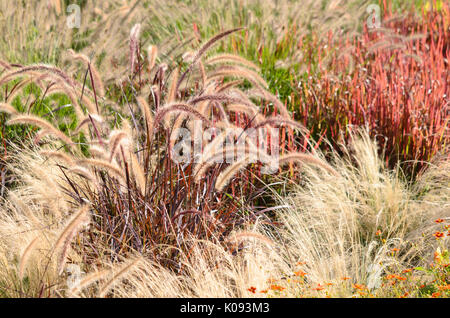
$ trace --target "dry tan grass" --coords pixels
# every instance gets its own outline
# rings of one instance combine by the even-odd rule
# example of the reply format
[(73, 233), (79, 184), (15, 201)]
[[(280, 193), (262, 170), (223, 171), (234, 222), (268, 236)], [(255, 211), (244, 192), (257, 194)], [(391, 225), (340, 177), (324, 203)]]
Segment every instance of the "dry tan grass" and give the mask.
[[(307, 263), (308, 278), (317, 283), (336, 282), (342, 277), (351, 277), (355, 281), (374, 287), (379, 278), (373, 270), (378, 267), (382, 270), (389, 266), (395, 265), (400, 268), (411, 267), (415, 265), (417, 254), (428, 260), (433, 250), (422, 238), (422, 233), (432, 234), (426, 225), (438, 217), (449, 217), (450, 190), (447, 176), (438, 184), (427, 183), (429, 188), (425, 196), (419, 195), (422, 191), (404, 181), (399, 171), (389, 171), (377, 154), (377, 147), (364, 132), (361, 137), (355, 135), (351, 148), (346, 148), (347, 155), (343, 157), (335, 156), (332, 166), (341, 176), (330, 178), (313, 169), (305, 168), (305, 180), (302, 186), (295, 186), (291, 195), (279, 199), (282, 204), (290, 207), (279, 214), (286, 227), (282, 234), (290, 251), (290, 257)], [(438, 169), (448, 170), (448, 163), (444, 161), (429, 169), (416, 183), (421, 185), (423, 178), (435, 175)], [(394, 247), (399, 249), (401, 257), (394, 258), (391, 251)], [(432, 193), (436, 195), (430, 200), (424, 198)], [(386, 240), (386, 244), (382, 244), (378, 236)]]
[[(81, 284), (66, 291), (64, 275), (58, 275), (58, 253), (52, 261), (51, 252), (61, 241), (70, 226), (77, 218), (68, 205), (60, 206), (58, 213), (48, 207), (54, 206), (49, 196), (44, 196), (40, 190), (45, 185), (46, 191), (61, 192), (56, 180), (60, 180), (61, 172), (48, 162), (36, 152), (23, 153), (17, 161), (16, 168), (24, 180), (21, 186), (11, 193), (8, 201), (4, 202), (0, 219), (0, 262), (6, 262), (0, 271), (0, 285), (16, 289), (8, 295), (37, 295), (43, 277), (49, 282), (56, 283), (54, 292), (84, 297), (109, 295), (115, 297), (245, 297), (262, 296), (249, 292), (249, 286), (261, 290), (268, 288), (270, 279), (289, 276), (297, 262), (306, 262), (303, 268), (310, 284), (337, 283), (328, 290), (334, 296), (345, 297), (353, 295), (353, 290), (338, 284), (342, 277), (351, 277), (354, 282), (362, 283), (376, 291), (380, 274), (389, 267), (401, 269), (422, 264), (415, 256), (420, 255), (424, 262), (428, 262), (436, 242), (422, 237), (422, 232), (430, 234), (437, 229), (432, 220), (439, 218), (450, 219), (449, 211), (450, 193), (448, 175), (448, 161), (438, 161), (420, 176), (414, 186), (403, 181), (398, 171), (388, 171), (377, 155), (376, 145), (363, 133), (361, 137), (355, 136), (352, 146), (343, 157), (335, 155), (330, 165), (341, 177), (332, 178), (307, 166), (302, 167), (304, 182), (289, 189), (285, 196), (274, 195), (280, 203), (278, 217), (284, 226), (273, 231), (258, 223), (250, 229), (233, 233), (228, 239), (231, 248), (208, 241), (197, 241), (191, 253), (182, 257), (183, 275), (178, 275), (145, 257), (124, 259), (121, 263), (112, 263), (105, 257), (100, 268), (82, 265), (87, 274), (81, 278)], [(309, 289), (302, 290), (289, 285), (283, 292), (284, 296), (317, 295)], [(74, 249), (69, 249), (71, 263), (77, 264), (79, 258)], [(25, 288), (17, 278), (21, 275), (30, 279), (31, 284)], [(383, 245), (375, 234), (379, 229), (386, 241)], [(393, 257), (391, 250), (394, 246), (400, 250), (400, 256)], [(58, 200), (74, 201), (60, 192)], [(108, 251), (107, 246), (96, 246), (100, 250)], [(64, 221), (70, 214), (74, 215), (71, 221)], [(318, 160), (322, 160), (319, 154), (313, 154)]]
[[(21, 174), (20, 184), (16, 189), (9, 192), (7, 200), (2, 203), (0, 209), (0, 261), (1, 265), (0, 276), (0, 290), (3, 295), (11, 297), (37, 297), (42, 294), (44, 288), (50, 294), (63, 293), (65, 280), (60, 270), (62, 262), (67, 257), (73, 262), (78, 263), (80, 259), (75, 251), (68, 247), (67, 242), (74, 237), (75, 227), (69, 226), (76, 223), (66, 221), (73, 213), (69, 203), (74, 199), (65, 194), (58, 184), (62, 176), (61, 171), (38, 153), (37, 148), (33, 151), (22, 151), (16, 154), (14, 162), (10, 163), (10, 169)], [(59, 253), (54, 253), (54, 249), (58, 249)], [(76, 216), (72, 221), (79, 220)], [(29, 171), (23, 175), (24, 170)]]

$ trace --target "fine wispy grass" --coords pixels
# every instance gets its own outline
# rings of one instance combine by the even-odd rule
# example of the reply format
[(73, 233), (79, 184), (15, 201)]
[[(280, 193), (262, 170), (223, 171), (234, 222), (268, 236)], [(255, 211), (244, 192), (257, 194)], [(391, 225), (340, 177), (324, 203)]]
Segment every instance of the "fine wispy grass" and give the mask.
[[(82, 10), (81, 29), (67, 28), (68, 1), (1, 2), (0, 7), (0, 242), (0, 297), (450, 297), (449, 225), (450, 221), (450, 171), (448, 147), (448, 34), (450, 7), (443, 1), (379, 1), (382, 27), (375, 31), (367, 27), (369, 1), (318, 0), (269, 2), (256, 0), (232, 1), (77, 1)], [(179, 128), (194, 135), (212, 131), (210, 138), (199, 138), (199, 144), (180, 142)], [(278, 157), (257, 147), (262, 140), (272, 145), (278, 131)], [(256, 143), (247, 131), (264, 127), (263, 138)], [(201, 153), (189, 152), (187, 146), (200, 147)], [(274, 175), (265, 173), (278, 160)], [(234, 162), (221, 162), (231, 154)]]
[[(267, 190), (279, 204), (276, 208), (276, 217), (280, 226), (268, 225), (263, 218), (229, 234), (224, 243), (186, 237), (192, 247), (188, 252), (180, 250), (179, 259), (181, 268), (178, 274), (145, 253), (138, 257), (132, 253), (127, 257), (112, 262), (108, 256), (110, 248), (97, 242), (98, 263), (84, 263), (85, 256), (78, 254), (89, 241), (86, 235), (96, 232), (95, 227), (76, 228), (85, 219), (86, 211), (91, 211), (91, 225), (98, 216), (86, 205), (80, 210), (74, 210), (70, 204), (59, 206), (65, 195), (58, 184), (63, 173), (34, 151), (19, 154), (15, 166), (21, 174), (23, 182), (20, 187), (9, 193), (8, 201), (2, 207), (0, 229), (2, 264), (0, 284), (4, 296), (42, 296), (49, 295), (137, 297), (252, 297), (277, 296), (300, 297), (401, 296), (407, 292), (411, 297), (431, 296), (431, 292), (422, 291), (420, 286), (431, 281), (432, 275), (425, 273), (417, 275), (417, 281), (401, 273), (414, 268), (426, 267), (448, 243), (448, 238), (437, 239), (432, 235), (443, 226), (435, 220), (449, 221), (449, 197), (448, 162), (438, 160), (430, 165), (413, 185), (405, 181), (398, 171), (388, 170), (378, 156), (376, 146), (366, 133), (354, 136), (352, 145), (345, 156), (335, 155), (331, 165), (339, 176), (331, 176), (318, 169), (306, 165), (299, 167), (303, 177), (301, 184), (286, 183), (286, 189), (279, 195), (268, 185)], [(65, 275), (59, 276), (62, 255), (73, 264), (78, 264), (83, 271), (82, 284), (68, 287)], [(404, 277), (409, 285), (402, 286), (396, 294), (383, 283), (396, 272), (401, 282)], [(41, 194), (44, 187), (60, 197)], [(67, 250), (66, 240), (73, 240), (72, 248)], [(163, 244), (153, 248), (164, 249), (173, 247)], [(323, 161), (323, 156), (318, 153), (315, 159)]]

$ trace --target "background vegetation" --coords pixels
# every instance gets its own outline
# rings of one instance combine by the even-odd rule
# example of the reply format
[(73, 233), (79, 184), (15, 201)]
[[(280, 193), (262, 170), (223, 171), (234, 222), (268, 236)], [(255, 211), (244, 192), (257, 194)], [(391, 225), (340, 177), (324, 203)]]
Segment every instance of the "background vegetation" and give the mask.
[[(2, 203), (0, 211), (0, 295), (7, 297), (267, 297), (449, 297), (449, 213), (449, 57), (450, 7), (446, 1), (287, 1), (78, 1), (82, 11), (80, 29), (66, 27), (68, 1), (3, 1), (0, 5), (0, 117), (2, 148), (0, 174)], [(235, 166), (213, 165), (208, 162), (215, 155), (213, 147), (203, 154), (201, 164), (178, 165), (170, 159), (174, 127), (192, 128), (191, 118), (199, 118), (206, 124), (246, 128), (259, 125), (281, 126), (280, 146), (283, 166), (275, 176), (263, 175), (260, 163), (251, 163), (248, 157)], [(370, 3), (380, 6), (380, 28), (370, 28)], [(81, 274), (81, 282), (69, 283)]]

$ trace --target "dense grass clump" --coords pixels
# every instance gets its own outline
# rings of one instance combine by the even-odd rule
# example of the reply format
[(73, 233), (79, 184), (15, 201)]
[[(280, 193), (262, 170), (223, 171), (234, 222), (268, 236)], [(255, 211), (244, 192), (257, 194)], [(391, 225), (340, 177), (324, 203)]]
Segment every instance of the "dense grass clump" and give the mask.
[(400, 16), (386, 12), (382, 26), (377, 29), (364, 28), (361, 34), (348, 39), (343, 39), (330, 33), (327, 41), (315, 36), (311, 41), (303, 35), (299, 41), (299, 48), (305, 55), (317, 62), (317, 67), (309, 66), (304, 74), (299, 76), (297, 82), (298, 94), (291, 94), (300, 100), (291, 103), (298, 112), (297, 118), (317, 136), (325, 136), (334, 142), (348, 139), (347, 127), (367, 127), (372, 137), (376, 137), (379, 143), (384, 145), (385, 157), (392, 169), (400, 160), (409, 173), (420, 170), (436, 154), (446, 149), (449, 141), (448, 127), (449, 123), (449, 86), (450, 75), (448, 61), (450, 50), (448, 21), (450, 17), (450, 8), (444, 3), (441, 10), (417, 12), (411, 11)]
[[(2, 32), (0, 66), (0, 297), (448, 297), (450, 280), (448, 245), (450, 214), (448, 133), (449, 73), (448, 68), (450, 7), (444, 1), (379, 1), (379, 16), (374, 20), (371, 1), (279, 1), (268, 3), (255, 0), (239, 1), (79, 1), (85, 23), (78, 29), (66, 28), (68, 2), (55, 0), (0, 5)], [(42, 18), (30, 14), (38, 9)]]

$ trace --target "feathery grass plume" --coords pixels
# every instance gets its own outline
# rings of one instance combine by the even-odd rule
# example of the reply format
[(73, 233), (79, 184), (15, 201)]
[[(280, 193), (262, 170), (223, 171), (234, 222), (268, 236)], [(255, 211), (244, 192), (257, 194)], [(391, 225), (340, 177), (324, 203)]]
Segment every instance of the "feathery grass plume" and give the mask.
[(40, 235), (39, 235), (31, 241), (27, 246), (22, 254), (21, 259), (20, 257), (19, 272), (19, 278), (22, 279), (23, 279), (25, 269), (32, 252), (33, 252), (34, 248), (39, 241)]
[(250, 61), (237, 55), (233, 54), (225, 53), (221, 53), (223, 54), (218, 54), (213, 56), (208, 59), (207, 59), (205, 63), (209, 64), (224, 63), (232, 62), (236, 62), (243, 65), (256, 71), (259, 71), (260, 69), (257, 65)]
[(18, 113), (16, 109), (12, 106), (10, 104), (4, 103), (0, 103), (0, 112), (4, 112), (10, 115), (14, 115)]
[(181, 82), (185, 79), (186, 76), (192, 69), (197, 63), (198, 61), (207, 50), (218, 41), (223, 38), (231, 34), (240, 30), (242, 30), (242, 28), (237, 28), (229, 30), (228, 30), (221, 33), (215, 36), (208, 41), (194, 54), (192, 58), (192, 62), (189, 66), (188, 68), (182, 75), (179, 79), (177, 85), (177, 91), (180, 86)]
[(212, 126), (212, 122), (197, 110), (190, 105), (185, 103), (173, 103), (162, 107), (157, 110), (155, 117), (153, 129), (154, 130), (157, 128), (166, 115), (172, 112), (184, 113), (191, 116), (195, 117), (203, 121), (208, 127)]
[(198, 110), (206, 116), (209, 117), (211, 116), (211, 110), (215, 108), (219, 111), (219, 116), (220, 120), (219, 122), (223, 124), (226, 127), (230, 125), (229, 120), (226, 112), (224, 108), (221, 103), (215, 102), (206, 102), (204, 107), (203, 107), (202, 103)]
[(150, 107), (144, 97), (140, 96), (139, 96), (135, 98), (139, 107), (140, 107), (141, 111), (144, 115), (146, 126), (147, 135), (149, 136), (151, 133), (153, 129), (153, 121), (154, 121), (153, 117), (151, 113)]
[[(22, 79), (19, 84), (15, 85), (11, 90), (5, 97), (5, 103), (11, 102), (12, 101), (18, 96), (21, 98), (19, 95), (19, 94), (23, 93), (22, 89), (24, 86), (34, 82), (36, 83), (38, 81), (31, 78), (25, 78), (27, 79)], [(49, 84), (49, 90), (48, 88), (47, 92), (51, 90), (51, 86)], [(36, 84), (40, 89), (41, 87), (41, 86), (37, 84)]]
[(423, 34), (415, 34), (404, 37), (401, 39), (405, 42), (408, 42), (418, 40), (422, 40), (427, 38), (427, 34), (421, 33)]
[(122, 130), (114, 130), (110, 133), (109, 144), (109, 162), (113, 162), (112, 161), (116, 153), (119, 146), (123, 140), (129, 137), (127, 133), (128, 132), (126, 132)]
[(247, 105), (252, 108), (259, 109), (259, 106), (255, 105), (255, 104), (242, 90), (234, 88), (230, 88), (228, 91), (227, 95), (228, 95), (237, 99), (237, 100), (241, 100), (241, 102), (236, 102), (230, 101), (230, 104), (240, 104)]
[(96, 92), (101, 98), (105, 95), (105, 91), (101, 77), (94, 63), (91, 62), (91, 59), (84, 54), (80, 53), (77, 53), (71, 49), (69, 49), (68, 52), (73, 59), (82, 61), (86, 66), (87, 67), (89, 67), (92, 74)]
[(91, 120), (95, 121), (96, 123), (101, 124), (103, 123), (103, 119), (101, 116), (94, 114), (90, 114), (84, 118), (79, 124), (74, 131), (72, 135), (77, 135), (81, 130), (83, 126), (92, 122)]
[(74, 165), (75, 163), (75, 159), (71, 156), (66, 153), (61, 151), (47, 150), (42, 150), (44, 151), (40, 151), (40, 154), (46, 157), (53, 158), (57, 158), (64, 161), (66, 163), (70, 166)]
[(380, 39), (373, 43), (369, 46), (368, 45), (367, 52), (370, 53), (371, 53), (375, 51), (380, 49), (384, 49), (392, 44), (392, 42), (385, 39)]
[(51, 134), (48, 130), (42, 129), (37, 132), (36, 133), (33, 139), (33, 143), (36, 145), (38, 145), (41, 141), (41, 140), (47, 136), (51, 135)]
[(125, 180), (125, 177), (120, 167), (107, 161), (99, 159), (83, 159), (79, 161), (79, 164), (92, 166), (96, 168), (104, 169), (109, 172), (123, 180)]
[(47, 77), (46, 74), (36, 74), (36, 76), (33, 76), (33, 74), (30, 78), (22, 79), (18, 84), (14, 86), (13, 90), (9, 92), (9, 94), (5, 97), (5, 101), (8, 102), (8, 101), (12, 101), (21, 93), (23, 88), (27, 85), (31, 83), (35, 83), (42, 91), (46, 91), (44, 90), (47, 89), (47, 93), (51, 92), (52, 89), (54, 85), (54, 82), (51, 82), (45, 89), (41, 83), (41, 80), (45, 79)]
[(29, 74), (40, 73), (45, 73), (49, 75), (53, 75), (63, 81), (66, 85), (74, 90), (79, 86), (76, 82), (72, 80), (69, 76), (59, 69), (53, 66), (44, 64), (33, 64), (35, 65), (24, 66), (7, 72), (0, 77), (0, 87), (9, 81), (14, 79), (18, 76)]
[(152, 70), (155, 65), (157, 56), (158, 54), (158, 50), (157, 46), (153, 45), (149, 45), (148, 50), (147, 48), (148, 56), (148, 69), (149, 71)]
[(257, 86), (260, 86), (267, 89), (268, 85), (267, 82), (256, 72), (246, 68), (235, 65), (225, 65), (217, 68), (209, 75), (209, 80), (213, 80), (219, 78), (230, 76), (231, 77), (241, 77), (246, 79)]
[(250, 154), (245, 156), (241, 159), (237, 161), (229, 166), (224, 170), (221, 173), (217, 178), (215, 185), (216, 190), (220, 192), (221, 191), (222, 191), (229, 182), (239, 171), (245, 167), (250, 163), (255, 161), (257, 157), (252, 154)]
[(62, 267), (64, 263), (69, 244), (70, 244), (72, 239), (75, 235), (85, 224), (89, 223), (90, 218), (89, 215), (89, 205), (84, 205), (79, 208), (78, 212), (74, 214), (65, 227), (59, 236), (53, 247), (53, 252), (59, 252), (58, 261), (58, 268), (60, 274), (63, 269)]
[(182, 60), (187, 63), (192, 63), (194, 55), (194, 52), (190, 51), (185, 51), (187, 52), (184, 52), (182, 56)]
[(88, 96), (83, 94), (81, 101), (82, 105), (87, 109), (88, 113), (92, 114), (90, 115), (98, 114), (97, 107), (95, 103), (93, 102), (92, 101)]
[(233, 33), (243, 29), (244, 28), (236, 28), (234, 29), (228, 30), (221, 33), (215, 36), (206, 42), (195, 54), (193, 58), (192, 64), (195, 64), (210, 47), (218, 41), (223, 38)]
[(250, 95), (264, 99), (273, 103), (274, 105), (280, 113), (280, 115), (284, 117), (284, 118), (291, 119), (291, 116), (288, 111), (285, 105), (274, 95), (261, 87), (255, 87), (257, 88), (247, 92), (250, 94)]
[(250, 106), (254, 106), (254, 104), (243, 98), (238, 97), (234, 97), (227, 94), (205, 94), (193, 98), (189, 100), (189, 103), (194, 105), (201, 102), (206, 101), (212, 101), (230, 103), (240, 103), (245, 104)]
[[(207, 112), (207, 108), (210, 103), (210, 100), (206, 99), (204, 100), (197, 100), (199, 101), (194, 100), (194, 103), (192, 103), (192, 99), (189, 103), (194, 105), (198, 104), (200, 105), (196, 106), (197, 110), (206, 117), (209, 118), (209, 113)], [(172, 129), (172, 132), (176, 132), (178, 128), (180, 128), (183, 122), (186, 118), (187, 117), (183, 114), (179, 114), (176, 118), (175, 122)], [(214, 93), (214, 91), (216, 86), (215, 82), (210, 85), (204, 86), (203, 89), (203, 95), (201, 96), (207, 96), (210, 94)], [(188, 130), (189, 128), (194, 135), (194, 123), (192, 122), (188, 122)], [(173, 147), (176, 140), (172, 135), (171, 140), (171, 147)]]
[(0, 61), (0, 66), (7, 70), (9, 70), (11, 68), (10, 64), (1, 60)]
[(171, 83), (169, 89), (168, 96), (167, 94), (166, 104), (168, 104), (174, 102), (175, 102), (177, 90), (176, 92), (176, 84), (178, 80), (179, 72), (179, 67), (176, 67), (172, 73), (171, 79)]
[[(185, 114), (178, 114), (173, 125), (172, 130), (172, 134), (178, 131), (182, 124), (186, 118)], [(206, 101), (201, 101), (199, 102), (200, 104), (197, 108), (199, 112), (205, 116), (207, 115), (205, 114), (204, 110), (209, 101), (205, 100)], [(204, 88), (204, 94), (209, 94), (214, 92), (215, 85), (209, 85)], [(171, 135), (171, 148), (173, 148), (178, 136)]]
[(422, 64), (423, 63), (423, 59), (417, 55), (415, 54), (404, 54), (405, 57), (409, 57), (415, 60), (418, 64)]
[(57, 262), (57, 266), (59, 276), (63, 273), (67, 255), (69, 251), (70, 245), (73, 239), (83, 226), (89, 222), (89, 218), (87, 218), (81, 222), (79, 226), (71, 231), (67, 236), (65, 240), (60, 249), (61, 250), (58, 257)]
[(379, 41), (367, 49), (367, 55), (374, 52), (378, 50), (393, 50), (397, 49), (406, 50), (407, 47), (403, 44), (396, 44), (386, 40), (381, 40)]
[[(53, 74), (34, 72), (28, 72), (29, 77), (25, 80), (23, 85), (25, 85), (27, 81), (28, 80), (29, 80), (35, 84), (43, 91), (47, 90), (47, 92), (52, 90), (52, 88), (58, 83), (62, 81), (56, 77), (57, 76)], [(66, 83), (62, 83), (62, 85), (68, 87)], [(20, 85), (16, 87), (24, 87), (19, 84)]]
[(137, 157), (134, 152), (131, 149), (129, 155), (130, 156), (131, 168), (133, 174), (136, 180), (137, 185), (142, 195), (145, 195), (146, 185), (146, 179), (145, 174), (139, 162)]
[(215, 149), (211, 148), (211, 153), (203, 153), (202, 157), (200, 157), (200, 160), (194, 168), (193, 173), (195, 180), (198, 184), (208, 169), (210, 167), (214, 164), (219, 162), (223, 162), (224, 156), (231, 154), (235, 155), (235, 153), (240, 154), (245, 154), (250, 157), (249, 159), (261, 158), (265, 162), (269, 162), (270, 159), (265, 152), (249, 144), (248, 146), (228, 146), (221, 149)]
[[(203, 150), (202, 156), (200, 158), (200, 163), (203, 162), (203, 154), (208, 154), (215, 153), (221, 149), (222, 149), (223, 145), (223, 143), (231, 132), (229, 130), (225, 129), (210, 142), (206, 144)], [(195, 170), (194, 175), (198, 172)]]
[(228, 136), (233, 135), (233, 137), (236, 137), (236, 132), (240, 132), (239, 135), (239, 139), (246, 142), (250, 148), (254, 146), (249, 137), (246, 130), (243, 130), (242, 128), (235, 125), (227, 121), (220, 121), (215, 124), (215, 128), (224, 130), (211, 141), (204, 146), (203, 154), (201, 158), (205, 158), (216, 151), (218, 151), (217, 147), (222, 145), (225, 140)]
[(96, 157), (100, 159), (104, 159), (108, 158), (108, 153), (105, 149), (104, 147), (99, 146), (95, 145), (91, 145), (89, 148), (89, 154), (90, 152), (91, 156)]
[(86, 168), (81, 166), (74, 166), (76, 167), (71, 167), (68, 171), (69, 173), (73, 173), (85, 178), (93, 182), (97, 185), (96, 182), (94, 175)]
[(216, 92), (218, 93), (225, 92), (230, 89), (235, 87), (243, 83), (243, 80), (236, 80), (232, 81), (226, 82), (218, 86)]
[(136, 259), (129, 261), (123, 265), (122, 266), (113, 276), (113, 277), (104, 284), (101, 288), (99, 292), (99, 297), (105, 297), (108, 292), (113, 288), (114, 283), (115, 283), (120, 280), (128, 273), (141, 261), (140, 257), (136, 258)]
[(60, 139), (65, 143), (70, 146), (74, 146), (71, 139), (67, 136), (61, 131), (53, 126), (53, 125), (37, 116), (31, 115), (23, 115), (19, 114), (19, 115), (14, 116), (9, 120), (7, 121), (6, 125), (25, 124), (30, 124), (41, 128), (46, 131), (50, 134)]
[(141, 24), (138, 23), (133, 26), (130, 32), (130, 45), (129, 43), (130, 49), (130, 64), (131, 72), (134, 73), (137, 56), (139, 53), (139, 39), (141, 27)]
[(328, 164), (326, 163), (322, 160), (312, 155), (303, 153), (296, 152), (292, 152), (285, 155), (280, 156), (279, 159), (279, 164), (282, 165), (286, 163), (293, 162), (297, 161), (302, 163), (311, 164), (315, 165), (327, 171), (331, 174), (338, 177), (340, 176), (340, 174)]
[(101, 270), (99, 271), (95, 271), (87, 275), (74, 286), (69, 290), (69, 294), (76, 296), (77, 295), (85, 288), (89, 287), (89, 286), (98, 281), (106, 278), (112, 272), (109, 270)]
[(268, 125), (276, 126), (274, 125), (287, 125), (293, 128), (297, 129), (303, 133), (307, 133), (308, 131), (303, 125), (296, 121), (278, 116), (273, 116), (275, 117), (270, 117), (263, 120), (252, 127), (255, 129)]
[(230, 104), (226, 107), (228, 111), (244, 114), (247, 114), (250, 119), (257, 124), (262, 122), (266, 119), (265, 118), (260, 112), (259, 114), (259, 109), (255, 106), (253, 106), (245, 104)]

